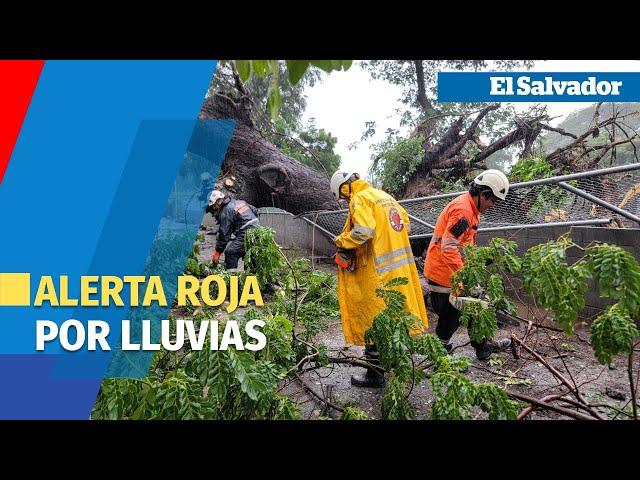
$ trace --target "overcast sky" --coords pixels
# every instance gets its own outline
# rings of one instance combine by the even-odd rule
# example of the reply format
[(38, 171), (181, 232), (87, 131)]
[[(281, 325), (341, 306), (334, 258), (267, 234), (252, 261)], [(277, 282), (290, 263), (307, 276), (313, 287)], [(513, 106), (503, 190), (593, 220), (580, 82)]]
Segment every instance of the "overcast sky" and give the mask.
[[(358, 170), (361, 174), (365, 174), (370, 164), (370, 145), (382, 139), (387, 128), (400, 129), (399, 118), (395, 111), (400, 105), (401, 89), (384, 81), (371, 79), (369, 73), (363, 71), (357, 60), (347, 72), (333, 72), (313, 87), (306, 90), (307, 106), (303, 119), (315, 118), (317, 126), (331, 132), (338, 140), (335, 151), (342, 157), (342, 167)], [(640, 71), (640, 61), (562, 61), (555, 60), (536, 62), (534, 68), (528, 71), (558, 72), (565, 71), (610, 71), (627, 72)], [(586, 107), (590, 103), (573, 103), (553, 102), (548, 104), (551, 117), (559, 116), (551, 123), (556, 126), (568, 114), (575, 110)], [(361, 142), (358, 148), (351, 150), (347, 149), (350, 143), (359, 141), (364, 130), (366, 121), (375, 121), (377, 134), (369, 142)], [(528, 108), (533, 104), (516, 103), (517, 110)]]

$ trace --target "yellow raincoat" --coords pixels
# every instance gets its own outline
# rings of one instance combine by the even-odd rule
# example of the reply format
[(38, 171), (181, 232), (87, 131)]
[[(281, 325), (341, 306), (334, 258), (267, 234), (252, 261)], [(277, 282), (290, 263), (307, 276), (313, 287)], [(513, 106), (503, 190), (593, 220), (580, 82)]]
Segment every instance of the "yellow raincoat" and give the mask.
[[(349, 212), (342, 233), (336, 238), (335, 243), (338, 248), (356, 249), (355, 271), (351, 272), (338, 267), (338, 292), (345, 342), (364, 346), (364, 333), (371, 325), (375, 316), (385, 308), (384, 300), (376, 295), (375, 290), (391, 279), (398, 277), (407, 277), (410, 283), (394, 288), (406, 295), (406, 309), (420, 320), (426, 330), (428, 326), (427, 316), (418, 276), (409, 240), (409, 219), (407, 213), (390, 195), (369, 185), (366, 181), (360, 179), (352, 182)], [(418, 329), (410, 333), (416, 334), (425, 330)]]

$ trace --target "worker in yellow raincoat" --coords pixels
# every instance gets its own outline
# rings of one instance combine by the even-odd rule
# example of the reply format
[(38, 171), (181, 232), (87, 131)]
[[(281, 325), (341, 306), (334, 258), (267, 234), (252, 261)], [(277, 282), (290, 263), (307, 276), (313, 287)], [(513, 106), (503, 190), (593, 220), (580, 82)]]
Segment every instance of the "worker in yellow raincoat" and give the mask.
[[(376, 295), (376, 289), (393, 278), (406, 277), (409, 284), (394, 287), (406, 297), (406, 308), (423, 328), (412, 330), (412, 334), (420, 333), (428, 327), (427, 316), (418, 275), (409, 240), (410, 221), (406, 212), (389, 194), (373, 187), (353, 171), (337, 171), (331, 178), (331, 190), (335, 197), (349, 200), (349, 212), (342, 232), (334, 241), (339, 250), (335, 257), (338, 267), (338, 292), (344, 336), (347, 343), (365, 346), (365, 356), (374, 365), (378, 356), (374, 345), (365, 345), (365, 332), (372, 324), (374, 317), (385, 308), (384, 300)], [(372, 368), (368, 368), (365, 374), (351, 377), (351, 383), (356, 386), (375, 387), (384, 387), (384, 375)]]

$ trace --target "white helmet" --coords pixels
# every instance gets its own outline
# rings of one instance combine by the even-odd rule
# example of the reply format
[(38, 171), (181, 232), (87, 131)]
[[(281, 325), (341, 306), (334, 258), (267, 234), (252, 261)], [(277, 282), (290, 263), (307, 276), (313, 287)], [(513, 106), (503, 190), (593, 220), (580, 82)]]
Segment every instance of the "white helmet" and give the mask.
[(481, 185), (488, 186), (496, 197), (504, 201), (509, 190), (509, 181), (506, 175), (498, 169), (490, 169), (480, 173), (474, 180), (475, 185)]
[(336, 199), (339, 200), (340, 196), (340, 187), (351, 178), (351, 176), (355, 174), (359, 176), (358, 172), (352, 171), (337, 170), (333, 175), (330, 181), (330, 185), (331, 191)]
[(213, 190), (209, 198), (209, 205), (211, 206), (215, 204), (217, 200), (218, 200), (225, 197), (225, 196), (221, 191), (217, 190)]

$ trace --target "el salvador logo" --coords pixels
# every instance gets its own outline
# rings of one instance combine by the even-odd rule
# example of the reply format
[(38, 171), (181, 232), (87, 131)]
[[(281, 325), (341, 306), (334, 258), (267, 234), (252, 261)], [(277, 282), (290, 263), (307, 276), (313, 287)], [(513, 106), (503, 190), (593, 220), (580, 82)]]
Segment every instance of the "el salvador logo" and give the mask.
[(640, 72), (438, 72), (438, 102), (600, 102), (640, 102)]

